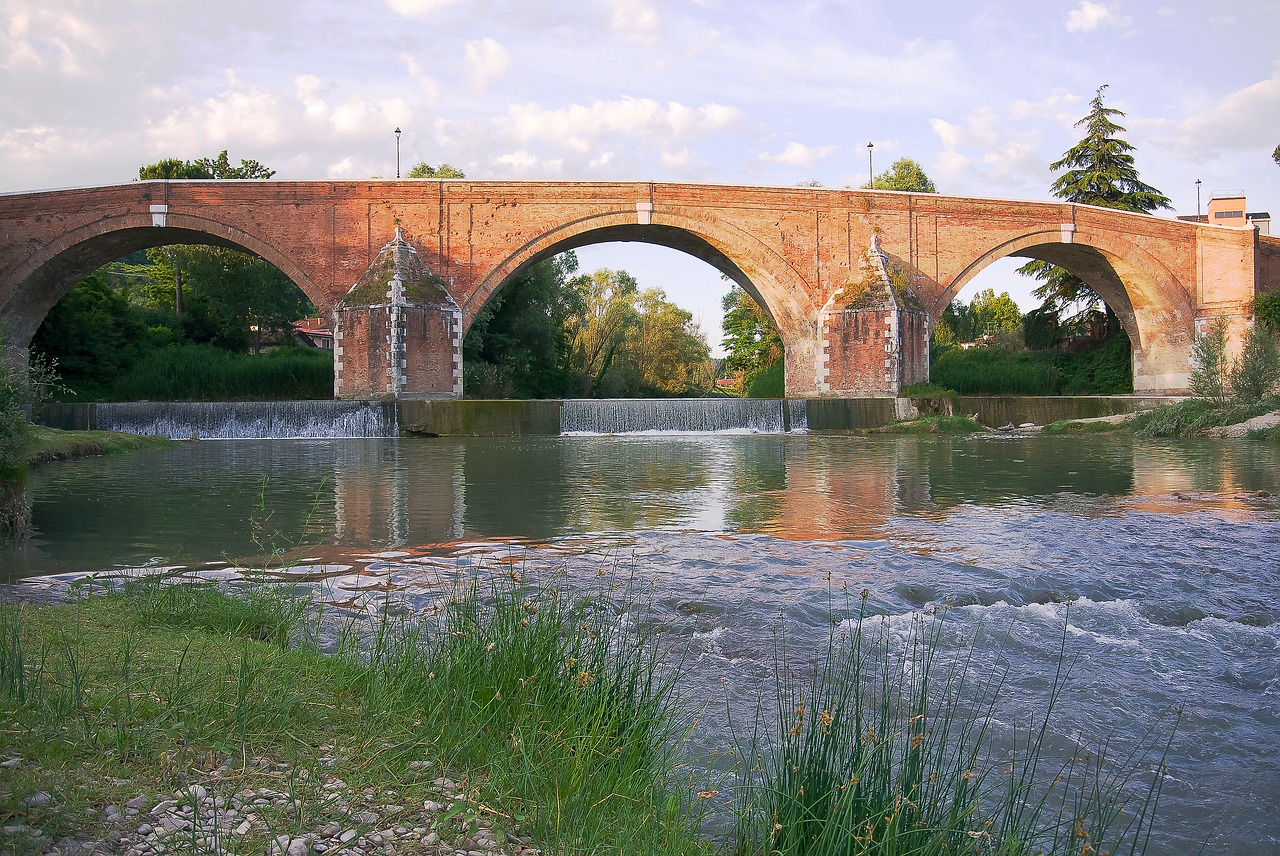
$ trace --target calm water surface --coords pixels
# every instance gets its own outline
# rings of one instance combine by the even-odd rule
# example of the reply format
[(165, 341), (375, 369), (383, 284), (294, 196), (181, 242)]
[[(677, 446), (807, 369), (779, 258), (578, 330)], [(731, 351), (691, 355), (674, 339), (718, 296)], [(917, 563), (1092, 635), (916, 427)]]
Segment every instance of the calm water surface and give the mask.
[[(725, 678), (734, 704), (745, 703), (771, 675), (774, 632), (817, 641), (843, 612), (841, 591), (869, 590), (871, 608), (897, 622), (947, 600), (958, 639), (980, 637), (979, 663), (1004, 658), (1011, 671), (1007, 727), (1027, 722), (1051, 678), (1064, 630), (1075, 670), (1054, 726), (1054, 745), (1107, 737), (1130, 746), (1159, 715), (1181, 706), (1184, 715), (1172, 748), (1153, 853), (1184, 853), (1207, 841), (1211, 853), (1280, 853), (1280, 483), (1280, 447), (1256, 443), (1160, 442), (1111, 437), (870, 438), (817, 435), (698, 436), (294, 441), (212, 441), (51, 466), (33, 475), (30, 486), (36, 535), (22, 547), (0, 547), (0, 581), (44, 586), (91, 572), (136, 568), (258, 566), (277, 550), (300, 566), (329, 600), (360, 604), (385, 593), (360, 592), (375, 577), (411, 599), (433, 597), (452, 574), (492, 572), (517, 561), (533, 573), (563, 571), (590, 579), (601, 569), (638, 574), (652, 585), (659, 619), (692, 647), (683, 686), (692, 698), (714, 698)], [(714, 722), (699, 730), (693, 752), (728, 743)]]

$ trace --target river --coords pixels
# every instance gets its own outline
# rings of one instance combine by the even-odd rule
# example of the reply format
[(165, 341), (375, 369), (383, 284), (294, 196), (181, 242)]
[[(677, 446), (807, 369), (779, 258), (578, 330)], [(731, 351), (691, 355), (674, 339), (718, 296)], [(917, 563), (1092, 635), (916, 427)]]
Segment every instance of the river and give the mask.
[[(333, 601), (387, 596), (354, 592), (373, 575), (408, 599), (432, 597), (447, 577), (521, 565), (530, 573), (635, 574), (651, 586), (655, 614), (670, 635), (688, 645), (682, 689), (689, 699), (712, 698), (725, 685), (745, 700), (771, 675), (774, 633), (817, 643), (842, 612), (842, 593), (866, 591), (874, 613), (905, 618), (946, 602), (958, 636), (978, 640), (979, 660), (1008, 664), (1009, 723), (1029, 721), (1054, 670), (1064, 635), (1073, 671), (1052, 727), (1060, 742), (1109, 738), (1117, 748), (1134, 744), (1152, 723), (1180, 707), (1151, 854), (1185, 853), (1208, 841), (1208, 853), (1280, 853), (1280, 446), (1254, 442), (1154, 441), (1123, 437), (861, 437), (827, 433), (475, 439), (208, 441), (50, 466), (33, 473), (29, 485), (35, 534), (25, 545), (0, 547), (0, 581), (45, 586), (93, 572), (184, 567), (215, 573), (287, 557)], [(727, 741), (714, 722), (694, 736), (693, 754)]]

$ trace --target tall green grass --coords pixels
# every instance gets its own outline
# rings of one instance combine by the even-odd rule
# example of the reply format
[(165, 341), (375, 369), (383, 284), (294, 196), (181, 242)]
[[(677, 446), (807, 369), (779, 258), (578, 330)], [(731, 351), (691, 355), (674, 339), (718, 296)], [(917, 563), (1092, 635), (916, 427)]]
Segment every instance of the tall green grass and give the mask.
[(1011, 351), (994, 347), (936, 350), (931, 365), (931, 380), (938, 385), (953, 389), (962, 395), (985, 394), (1052, 395), (1124, 394), (1133, 392), (1130, 341), (1122, 335), (1109, 340), (1101, 347), (1075, 354), (1059, 350), (1037, 351)]
[[(48, 609), (0, 609), (0, 710), (13, 727), (17, 752), (71, 776), (124, 778), (117, 764), (128, 763), (131, 778), (196, 776), (208, 757), (282, 757), (296, 770), (316, 767), (321, 754), (346, 759), (329, 770), (351, 784), (396, 789), (409, 801), (436, 798), (414, 779), (413, 764), (423, 764), (460, 782), (459, 812), (479, 813), (560, 853), (709, 853), (697, 834), (698, 813), (674, 783), (682, 715), (674, 690), (675, 669), (663, 667), (647, 622), (607, 587), (586, 596), (529, 584), (517, 575), (489, 583), (474, 582), (447, 593), (436, 608), (416, 615), (386, 612), (373, 621), (309, 614), (310, 604), (285, 587), (252, 584), (230, 589), (164, 577), (127, 584), (122, 591)], [(298, 816), (277, 818), (277, 829), (301, 833), (326, 798), (318, 780), (305, 781)], [(334, 654), (322, 654), (316, 643), (324, 621), (339, 621), (343, 628)], [(82, 783), (45, 790), (85, 791)]]
[(331, 352), (318, 349), (286, 348), (255, 356), (234, 353), (207, 345), (188, 344), (151, 351), (105, 389), (90, 391), (93, 396), (107, 400), (192, 400), (205, 401), (258, 399), (275, 400), (332, 398), (333, 388), (333, 361)]
[[(187, 782), (210, 757), (282, 757), (297, 771), (321, 766), (355, 787), (395, 788), (400, 802), (435, 798), (413, 771), (422, 763), (459, 781), (458, 812), (480, 813), (558, 853), (711, 853), (714, 845), (698, 834), (701, 801), (692, 793), (680, 749), (691, 716), (676, 692), (680, 653), (663, 649), (644, 601), (633, 598), (627, 581), (606, 580), (594, 591), (571, 591), (559, 577), (536, 582), (515, 571), (486, 581), (470, 577), (420, 613), (386, 607), (378, 615), (320, 614), (293, 588), (256, 583), (225, 587), (160, 578), (127, 584), (122, 591), (56, 607), (0, 607), (0, 707), (25, 770), (60, 770), (59, 791), (98, 806), (120, 796), (102, 791), (113, 778)], [(1071, 680), (1064, 640), (1050, 697), (1038, 718), (1009, 735), (994, 733), (1004, 674), (973, 665), (973, 649), (950, 658), (945, 610), (913, 619), (904, 639), (885, 618), (867, 616), (865, 597), (855, 621), (832, 629), (822, 656), (797, 670), (783, 640), (776, 651), (776, 698), (734, 752), (749, 765), (737, 771), (742, 786), (730, 804), (738, 822), (730, 848), (738, 854), (904, 854), (1099, 855), (1143, 852), (1160, 792), (1161, 749), (1144, 747), (1112, 760), (1106, 744), (1051, 763), (1044, 751), (1056, 700)], [(302, 832), (327, 810), (321, 779), (299, 774), (289, 812), (273, 818), (273, 832)], [(340, 630), (329, 654), (320, 652), (321, 625), (337, 621)], [(61, 823), (74, 826), (80, 805), (69, 795)], [(1142, 786), (1137, 772), (1153, 770), (1154, 780)]]
[(1226, 407), (1219, 408), (1209, 401), (1202, 399), (1191, 399), (1141, 412), (1126, 422), (1126, 426), (1142, 436), (1155, 437), (1185, 437), (1194, 436), (1210, 428), (1237, 424), (1280, 408), (1280, 396), (1270, 396), (1261, 400), (1244, 403), (1233, 403)]
[(759, 761), (747, 776), (737, 836), (736, 853), (811, 856), (822, 854), (876, 854), (880, 856), (977, 853), (1010, 856), (1139, 853), (1144, 850), (1160, 790), (1160, 775), (1134, 792), (1134, 777), (1151, 759), (1135, 751), (1113, 766), (1105, 751), (1073, 753), (1065, 763), (1051, 764), (1043, 755), (1055, 703), (1070, 679), (1064, 646), (1050, 695), (1040, 719), (1025, 725), (1011, 745), (997, 751), (992, 732), (1004, 678), (1000, 671), (978, 674), (969, 654), (950, 664), (940, 660), (946, 610), (913, 619), (904, 643), (892, 637), (887, 619), (870, 618), (863, 609), (848, 631), (833, 630), (824, 655), (806, 675), (787, 668), (785, 645), (777, 651), (777, 708), (766, 715), (746, 756)]

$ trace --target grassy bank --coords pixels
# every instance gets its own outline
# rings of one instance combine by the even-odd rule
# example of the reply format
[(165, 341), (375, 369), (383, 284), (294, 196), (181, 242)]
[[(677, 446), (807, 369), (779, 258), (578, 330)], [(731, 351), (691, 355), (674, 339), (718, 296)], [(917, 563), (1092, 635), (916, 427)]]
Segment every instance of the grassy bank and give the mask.
[(944, 667), (937, 655), (946, 610), (914, 621), (905, 649), (881, 619), (864, 617), (829, 638), (825, 656), (797, 671), (779, 650), (776, 702), (763, 706), (752, 734), (729, 755), (744, 760), (716, 786), (699, 780), (678, 756), (681, 738), (694, 724), (674, 692), (680, 657), (661, 650), (645, 608), (609, 584), (586, 596), (528, 582), (517, 571), (492, 584), (454, 589), (426, 611), (319, 620), (288, 586), (142, 583), (64, 604), (0, 606), (0, 702), (6, 750), (0, 761), (0, 822), (13, 831), (16, 852), (39, 852), (65, 836), (115, 852), (161, 845), (178, 852), (347, 852), (434, 852), (437, 845), (516, 853), (532, 843), (551, 853), (713, 853), (718, 847), (698, 835), (699, 807), (723, 800), (739, 823), (729, 848), (739, 854), (1090, 854), (1122, 844), (1140, 854), (1159, 786), (1119, 813), (1120, 793), (1131, 793), (1133, 771), (1153, 769), (1151, 756), (1131, 755), (1114, 772), (1095, 754), (1090, 763), (1040, 768), (1040, 746), (1067, 675), (1061, 668), (1041, 724), (1031, 726), (1014, 768), (988, 738), (1002, 679), (997, 673), (972, 676), (964, 657)]
[(19, 456), (30, 465), (79, 457), (90, 457), (170, 444), (175, 441), (153, 436), (144, 436), (108, 431), (68, 431), (37, 425), (29, 425), (19, 448)]
[[(277, 838), (372, 848), (391, 837), (410, 850), (440, 841), (464, 845), (530, 838), (562, 853), (699, 853), (693, 813), (672, 782), (676, 711), (670, 683), (657, 677), (656, 649), (639, 630), (621, 626), (611, 608), (548, 589), (533, 591), (513, 582), (483, 597), (475, 588), (444, 599), (433, 616), (388, 618), (363, 635), (356, 621), (344, 627), (332, 652), (321, 653), (303, 604), (282, 589), (248, 588), (234, 597), (208, 585), (136, 585), (129, 591), (53, 606), (4, 607), (0, 617), (0, 705), (6, 724), (6, 757), (20, 760), (0, 770), (0, 820), (20, 827), (27, 851), (64, 835), (106, 843), (112, 852), (143, 843), (162, 843), (153, 807), (197, 785), (202, 798), (224, 800), (224, 816), (237, 799), (246, 804), (228, 824), (198, 810), (166, 842), (180, 848), (193, 835), (235, 852), (265, 852)], [(137, 818), (110, 820), (104, 807), (131, 803), (145, 807)]]
[(990, 430), (969, 416), (926, 416), (917, 419), (893, 423), (876, 429), (868, 429), (868, 433), (909, 434), (964, 434), (984, 432)]
[[(1236, 425), (1280, 409), (1280, 396), (1270, 396), (1259, 401), (1231, 404), (1220, 408), (1203, 399), (1191, 399), (1135, 413), (1121, 421), (1103, 422), (1063, 420), (1045, 425), (1044, 432), (1052, 434), (1109, 432), (1128, 432), (1148, 437), (1192, 437), (1200, 435), (1214, 428)], [(1250, 433), (1252, 437), (1265, 439), (1278, 436), (1275, 428)]]

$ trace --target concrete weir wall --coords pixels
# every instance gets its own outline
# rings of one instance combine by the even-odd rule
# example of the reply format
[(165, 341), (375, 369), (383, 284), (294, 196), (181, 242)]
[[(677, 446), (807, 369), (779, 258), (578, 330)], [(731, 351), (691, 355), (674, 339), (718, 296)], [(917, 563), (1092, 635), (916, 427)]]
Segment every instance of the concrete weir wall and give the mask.
[[(565, 431), (562, 413), (566, 403), (558, 400), (414, 400), (393, 401), (233, 402), (194, 403), (165, 402), (49, 404), (37, 409), (34, 419), (41, 424), (69, 430), (119, 430), (181, 438), (322, 437), (455, 436), (555, 436)], [(977, 414), (981, 423), (991, 427), (1029, 422), (1041, 425), (1057, 420), (1085, 418), (1131, 412), (1180, 400), (1163, 397), (1121, 396), (1034, 397), (1024, 396), (960, 396), (954, 412), (967, 415)], [(938, 411), (939, 400), (881, 397), (877, 398), (823, 398), (780, 402), (788, 418), (780, 418), (770, 430), (846, 431), (880, 427), (894, 421)], [(702, 403), (711, 408), (744, 403), (735, 399), (682, 400), (681, 405)], [(607, 407), (609, 402), (592, 402)]]

